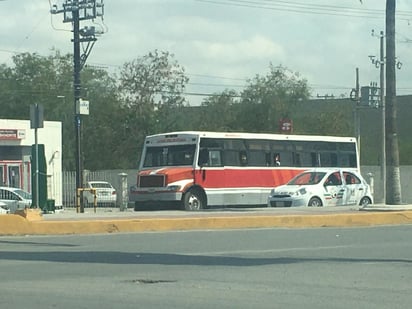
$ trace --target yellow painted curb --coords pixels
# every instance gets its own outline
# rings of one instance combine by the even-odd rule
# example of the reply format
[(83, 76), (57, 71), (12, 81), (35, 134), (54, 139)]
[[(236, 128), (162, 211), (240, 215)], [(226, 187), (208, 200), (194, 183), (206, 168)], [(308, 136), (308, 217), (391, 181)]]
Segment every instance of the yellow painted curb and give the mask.
[(21, 210), (16, 210), (15, 214), (23, 217), (30, 221), (39, 221), (43, 219), (41, 210), (39, 209), (23, 209)]
[(198, 216), (179, 218), (145, 218), (111, 219), (79, 220), (55, 221), (37, 220), (31, 221), (18, 215), (6, 215), (0, 216), (0, 235), (52, 235), (75, 234), (87, 234), (154, 231), (189, 230), (210, 229), (231, 229), (264, 228), (282, 227), (293, 228), (318, 227), (339, 227), (385, 225), (412, 224), (412, 211), (399, 211), (395, 212), (376, 212), (341, 214), (299, 215), (284, 215), (218, 216), (209, 217)]

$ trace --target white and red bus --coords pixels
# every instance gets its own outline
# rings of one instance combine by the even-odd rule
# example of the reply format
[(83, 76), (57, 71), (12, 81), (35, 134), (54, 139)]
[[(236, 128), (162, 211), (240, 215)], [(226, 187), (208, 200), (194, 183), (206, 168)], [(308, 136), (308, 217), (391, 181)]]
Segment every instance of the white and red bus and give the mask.
[(130, 192), (130, 200), (135, 202), (135, 210), (148, 209), (164, 204), (171, 207), (178, 205), (187, 210), (198, 210), (213, 206), (244, 206), (267, 205), (267, 198), (272, 188), (283, 184), (305, 169), (316, 167), (344, 167), (359, 170), (359, 157), (356, 139), (352, 137), (343, 137), (275, 134), (207, 132), (186, 131), (152, 135), (146, 137), (143, 150), (136, 184)]

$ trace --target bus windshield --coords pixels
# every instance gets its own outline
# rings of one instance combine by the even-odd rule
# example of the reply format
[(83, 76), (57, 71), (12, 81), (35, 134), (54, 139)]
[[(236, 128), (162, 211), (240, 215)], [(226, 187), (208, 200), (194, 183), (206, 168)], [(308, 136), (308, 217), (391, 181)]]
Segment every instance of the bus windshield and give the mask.
[(190, 145), (177, 145), (171, 146), (149, 147), (147, 148), (143, 162), (143, 168), (151, 167), (172, 166), (184, 166), (193, 165), (196, 145), (192, 144)]

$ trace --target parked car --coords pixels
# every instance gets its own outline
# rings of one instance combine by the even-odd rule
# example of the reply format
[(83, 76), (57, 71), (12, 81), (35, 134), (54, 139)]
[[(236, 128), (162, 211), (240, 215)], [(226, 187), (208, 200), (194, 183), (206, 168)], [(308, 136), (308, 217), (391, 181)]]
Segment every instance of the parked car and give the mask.
[(23, 190), (19, 188), (9, 187), (0, 187), (0, 202), (4, 203), (9, 209), (9, 213), (13, 213), (18, 209), (22, 209), (29, 208), (32, 204), (32, 197), (30, 193)]
[(9, 208), (6, 204), (7, 203), (1, 202), (0, 203), (0, 215), (3, 214), (8, 214), (10, 213), (10, 209)]
[(312, 206), (318, 207), (321, 206), (332, 206), (355, 205), (365, 206), (373, 203), (373, 198), (368, 184), (360, 174), (352, 170), (338, 169), (315, 169), (308, 170), (297, 175), (286, 184), (272, 189), (268, 198), (268, 207), (275, 207)]
[[(85, 186), (86, 189), (96, 189), (96, 202), (98, 206), (114, 207), (116, 206), (117, 196), (115, 188), (108, 182), (104, 181), (88, 181)], [(84, 205), (90, 207), (94, 206), (94, 193), (90, 190), (85, 190), (83, 193), (83, 197)]]

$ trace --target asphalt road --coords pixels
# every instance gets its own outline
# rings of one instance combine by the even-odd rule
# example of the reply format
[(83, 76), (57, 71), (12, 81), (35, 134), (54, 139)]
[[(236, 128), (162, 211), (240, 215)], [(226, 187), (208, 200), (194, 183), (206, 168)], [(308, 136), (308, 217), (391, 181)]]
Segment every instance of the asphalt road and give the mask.
[(89, 308), (192, 308), (345, 308), (409, 308), (412, 301), (411, 287), (412, 283), (412, 225), (356, 228), (276, 228), (264, 229), (126, 233), (95, 235), (0, 237), (0, 308)]

